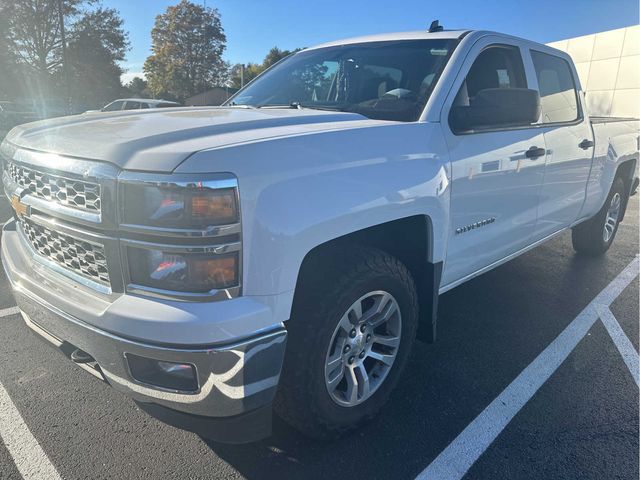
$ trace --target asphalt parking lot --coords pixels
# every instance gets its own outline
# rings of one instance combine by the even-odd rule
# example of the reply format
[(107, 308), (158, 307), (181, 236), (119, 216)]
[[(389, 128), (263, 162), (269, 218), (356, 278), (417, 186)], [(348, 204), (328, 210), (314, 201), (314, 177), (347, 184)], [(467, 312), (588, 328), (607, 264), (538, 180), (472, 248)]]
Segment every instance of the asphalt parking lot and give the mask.
[[(632, 201), (612, 249), (602, 258), (588, 259), (575, 256), (568, 233), (442, 296), (437, 344), (416, 343), (408, 368), (391, 402), (380, 417), (354, 434), (328, 444), (309, 441), (276, 419), (273, 437), (256, 444), (237, 446), (216, 444), (160, 423), (138, 410), (134, 403), (80, 369), (34, 335), (11, 308), (15, 305), (4, 276), (0, 277), (0, 445), (0, 479), (203, 478), (372, 478), (406, 479), (417, 478), (528, 479), (534, 478), (635, 479), (639, 477), (638, 370), (638, 195)], [(0, 221), (11, 215), (5, 198), (0, 199)]]

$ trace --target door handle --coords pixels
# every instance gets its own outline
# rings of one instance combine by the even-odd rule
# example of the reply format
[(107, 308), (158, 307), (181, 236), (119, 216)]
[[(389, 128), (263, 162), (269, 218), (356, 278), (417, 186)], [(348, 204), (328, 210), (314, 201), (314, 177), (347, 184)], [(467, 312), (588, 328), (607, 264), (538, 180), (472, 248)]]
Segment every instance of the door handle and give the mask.
[(540, 148), (535, 146), (531, 146), (525, 153), (526, 158), (534, 159), (539, 157), (545, 155), (546, 151), (544, 148)]
[(594, 142), (590, 140), (586, 139), (583, 140), (583, 141), (578, 144), (578, 145), (581, 149), (586, 150), (594, 146)]

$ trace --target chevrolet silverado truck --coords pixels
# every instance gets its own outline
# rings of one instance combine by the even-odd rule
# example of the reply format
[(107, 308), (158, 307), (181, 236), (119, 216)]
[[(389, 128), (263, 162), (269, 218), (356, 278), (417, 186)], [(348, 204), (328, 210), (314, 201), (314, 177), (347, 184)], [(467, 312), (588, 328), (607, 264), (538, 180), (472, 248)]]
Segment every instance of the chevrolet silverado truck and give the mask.
[(242, 89), (222, 107), (159, 109), (66, 117), (15, 127), (1, 145), (4, 190), (16, 214), (2, 229), (2, 263), (25, 322), (81, 367), (135, 400), (141, 409), (166, 422), (222, 442), (248, 442), (270, 435), (272, 411), (309, 436), (322, 438), (348, 431), (380, 411), (398, 381), (416, 336), (432, 343), (436, 336), (438, 296), (570, 229), (577, 254), (601, 255), (610, 247), (636, 184), (640, 122), (634, 119), (590, 118), (573, 62), (565, 53), (530, 41), (487, 31), (445, 31), (435, 28), (426, 31), (369, 36), (320, 45), (289, 56)]

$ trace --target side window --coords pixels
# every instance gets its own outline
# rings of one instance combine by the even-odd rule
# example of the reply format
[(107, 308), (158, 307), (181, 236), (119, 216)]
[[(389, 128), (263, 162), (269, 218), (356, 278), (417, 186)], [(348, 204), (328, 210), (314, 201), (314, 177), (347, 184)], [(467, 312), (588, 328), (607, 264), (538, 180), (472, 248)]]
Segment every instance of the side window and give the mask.
[(140, 108), (143, 109), (147, 109), (149, 108), (149, 104), (142, 102)]
[(131, 101), (127, 101), (124, 109), (127, 110), (140, 109), (140, 102)]
[(121, 110), (124, 102), (122, 101), (115, 101), (103, 108), (102, 111), (106, 112), (115, 111)]
[(577, 120), (579, 116), (577, 93), (569, 64), (562, 58), (541, 52), (531, 51), (532, 58), (538, 82), (543, 118), (543, 123), (570, 122)]
[(537, 92), (527, 88), (526, 76), (520, 49), (514, 46), (497, 44), (485, 48), (476, 58), (468, 72), (455, 98), (449, 114), (449, 125), (455, 134), (480, 132), (481, 131), (521, 127), (526, 127), (538, 121), (540, 113), (540, 106)]
[(482, 51), (475, 60), (457, 96), (454, 104), (460, 106), (468, 106), (473, 104), (480, 91), (488, 89), (504, 88), (508, 89), (519, 88), (526, 88), (526, 77), (520, 51), (516, 47), (499, 45), (490, 47)]

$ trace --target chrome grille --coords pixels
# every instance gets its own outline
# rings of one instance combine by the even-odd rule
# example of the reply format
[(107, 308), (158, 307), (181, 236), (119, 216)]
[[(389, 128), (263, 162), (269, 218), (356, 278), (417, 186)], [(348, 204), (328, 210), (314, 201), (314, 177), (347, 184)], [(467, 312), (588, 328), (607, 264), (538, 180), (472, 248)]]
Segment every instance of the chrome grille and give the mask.
[(78, 275), (103, 284), (109, 285), (110, 281), (105, 254), (104, 246), (76, 238), (66, 234), (59, 233), (25, 218), (20, 218), (20, 222), (23, 233), (34, 250), (43, 257)]
[(82, 180), (75, 180), (44, 172), (38, 171), (9, 161), (7, 168), (7, 172), (10, 178), (18, 185), (26, 189), (37, 197), (77, 209), (99, 213), (101, 208), (100, 185)]

